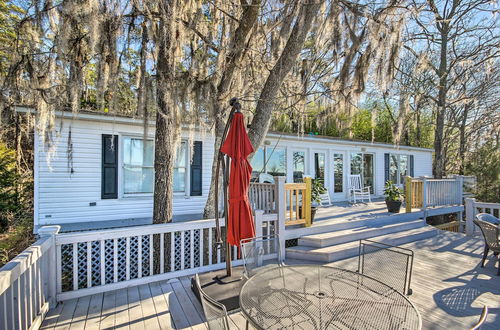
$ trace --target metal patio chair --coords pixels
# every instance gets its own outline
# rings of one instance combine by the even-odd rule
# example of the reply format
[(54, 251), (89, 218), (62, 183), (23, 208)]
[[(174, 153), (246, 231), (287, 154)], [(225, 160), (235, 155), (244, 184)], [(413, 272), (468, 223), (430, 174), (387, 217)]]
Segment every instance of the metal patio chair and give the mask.
[(500, 225), (500, 219), (499, 219), (493, 215), (488, 213), (480, 213), (476, 215), (476, 218), (479, 220), (485, 221), (491, 223), (495, 225)]
[(224, 305), (216, 301), (210, 297), (202, 290), (198, 274), (195, 274), (195, 281), (196, 285), (199, 295), (205, 317), (207, 321), (208, 327), (211, 330), (228, 330), (230, 329), (228, 316), (227, 311)]
[(412, 290), (410, 287), (414, 254), (412, 250), (373, 241), (369, 240), (360, 240), (358, 263), (358, 272), (381, 282), (406, 295), (412, 295)]
[(488, 315), (488, 307), (486, 306), (484, 306), (482, 312), (478, 321), (471, 329), (472, 330), (477, 330), (481, 329), (482, 326), (485, 322)]
[[(484, 267), (485, 262), (489, 251), (491, 250), (497, 257), (500, 252), (500, 247), (499, 234), (500, 230), (498, 226), (486, 221), (480, 220), (479, 218), (473, 221), (481, 230), (485, 242), (485, 246), (482, 260), (481, 267)], [(499, 263), (497, 275), (500, 276), (500, 260)]]
[(358, 175), (349, 175), (349, 195), (350, 201), (356, 203), (358, 199), (362, 201), (366, 200), (367, 198), (370, 203), (371, 203), (370, 191), (370, 187), (368, 186), (364, 187), (362, 182), (361, 175), (357, 174)]
[(267, 235), (265, 236), (246, 239), (241, 240), (240, 244), (241, 248), (241, 254), (244, 264), (244, 275), (247, 279), (251, 277), (261, 270), (271, 267), (279, 267), (283, 266), (280, 247), (279, 236), (277, 235)]

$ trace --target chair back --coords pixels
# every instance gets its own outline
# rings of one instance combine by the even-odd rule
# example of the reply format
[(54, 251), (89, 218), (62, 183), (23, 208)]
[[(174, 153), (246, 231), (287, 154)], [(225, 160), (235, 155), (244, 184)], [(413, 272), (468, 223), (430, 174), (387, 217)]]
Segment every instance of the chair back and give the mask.
[(362, 175), (357, 174), (355, 175), (349, 175), (349, 183), (350, 189), (361, 190), (363, 187), (361, 176)]
[(282, 266), (282, 261), (280, 249), (279, 236), (277, 235), (268, 235), (264, 236), (240, 240), (241, 254), (244, 265), (244, 274), (248, 279), (264, 268)]
[(500, 230), (498, 226), (486, 221), (476, 219), (474, 222), (481, 230), (484, 238), (487, 245), (491, 250), (496, 252), (500, 251), (499, 242), (499, 230)]
[(275, 183), (274, 177), (272, 175), (265, 173), (260, 173), (259, 176), (259, 183)]
[(209, 296), (202, 290), (198, 274), (195, 274), (195, 279), (196, 285), (200, 298), (203, 310), (208, 326), (209, 330), (230, 330), (227, 311), (224, 305), (216, 301)]
[(478, 321), (471, 329), (472, 330), (476, 330), (481, 329), (482, 326), (485, 322), (488, 315), (488, 307), (486, 306), (484, 306), (482, 312)]
[(500, 219), (491, 214), (485, 213), (480, 213), (476, 215), (476, 218), (479, 220), (488, 222), (496, 225), (500, 225)]
[(414, 253), (412, 250), (368, 240), (360, 240), (358, 264), (358, 272), (364, 275), (368, 276), (381, 282), (406, 295), (410, 295), (412, 291), (410, 287)]

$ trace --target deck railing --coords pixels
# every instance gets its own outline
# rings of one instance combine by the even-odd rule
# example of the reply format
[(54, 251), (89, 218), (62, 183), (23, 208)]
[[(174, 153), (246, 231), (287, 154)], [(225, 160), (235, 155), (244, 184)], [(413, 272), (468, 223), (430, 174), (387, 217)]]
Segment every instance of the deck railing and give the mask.
[(466, 227), (465, 231), (467, 235), (471, 236), (475, 235), (477, 229), (473, 221), (476, 217), (477, 214), (482, 213), (488, 213), (495, 216), (495, 217), (500, 218), (500, 203), (492, 203), (478, 202), (473, 198), (465, 198)]
[(262, 210), (266, 213), (276, 213), (276, 204), (275, 202), (277, 185), (273, 183), (251, 183), (249, 189), (249, 199), (252, 209), (257, 210)]
[(56, 297), (54, 275), (54, 270), (56, 266), (55, 259), (55, 234), (58, 230), (52, 232), (54, 226), (40, 230), (40, 234), (41, 238), (0, 269), (0, 329), (37, 329), (41, 324), (48, 310), (55, 305)]
[(420, 208), (425, 210), (430, 207), (453, 205), (462, 205), (463, 201), (463, 178), (459, 176), (452, 179), (445, 179), (417, 178), (407, 177), (405, 186), (406, 198), (406, 212), (411, 212), (411, 208)]
[(312, 179), (306, 176), (303, 183), (287, 183), (284, 185), (286, 204), (285, 225), (293, 225), (304, 224), (306, 227), (311, 226), (311, 191)]

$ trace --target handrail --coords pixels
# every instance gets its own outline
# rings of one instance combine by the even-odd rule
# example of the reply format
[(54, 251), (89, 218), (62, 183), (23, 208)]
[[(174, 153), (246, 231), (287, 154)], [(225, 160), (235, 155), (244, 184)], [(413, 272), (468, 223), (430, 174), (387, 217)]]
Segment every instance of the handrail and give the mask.
[(447, 179), (418, 178), (406, 177), (405, 182), (406, 204), (406, 211), (407, 213), (411, 212), (413, 208), (418, 208), (425, 210), (430, 207), (433, 207), (449, 205), (462, 205), (463, 193), (463, 178), (459, 176), (452, 179), (446, 178)]
[(473, 222), (477, 214), (482, 213), (487, 213), (492, 215), (496, 217), (500, 217), (500, 203), (477, 202), (475, 198), (465, 198), (465, 206), (466, 222), (465, 226), (466, 230), (466, 234), (469, 236), (473, 236), (476, 230), (475, 226)]

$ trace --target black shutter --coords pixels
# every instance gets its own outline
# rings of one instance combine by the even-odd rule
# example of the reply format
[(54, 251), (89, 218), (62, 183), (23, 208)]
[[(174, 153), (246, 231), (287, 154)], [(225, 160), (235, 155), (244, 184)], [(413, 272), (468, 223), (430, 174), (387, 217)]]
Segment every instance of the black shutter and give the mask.
[(385, 153), (384, 155), (385, 165), (384, 163), (385, 175), (385, 179), (384, 183), (388, 181), (389, 179), (389, 175), (390, 159), (390, 155), (389, 153)]
[(410, 176), (413, 177), (414, 177), (414, 156), (412, 155), (410, 155), (410, 161), (409, 168)]
[(190, 173), (190, 189), (191, 187), (190, 196), (202, 196), (202, 141), (195, 141), (193, 148), (193, 154)]
[(118, 135), (110, 135), (102, 134), (102, 158), (101, 197), (103, 199), (114, 199), (118, 198), (118, 189), (117, 185), (118, 175)]

